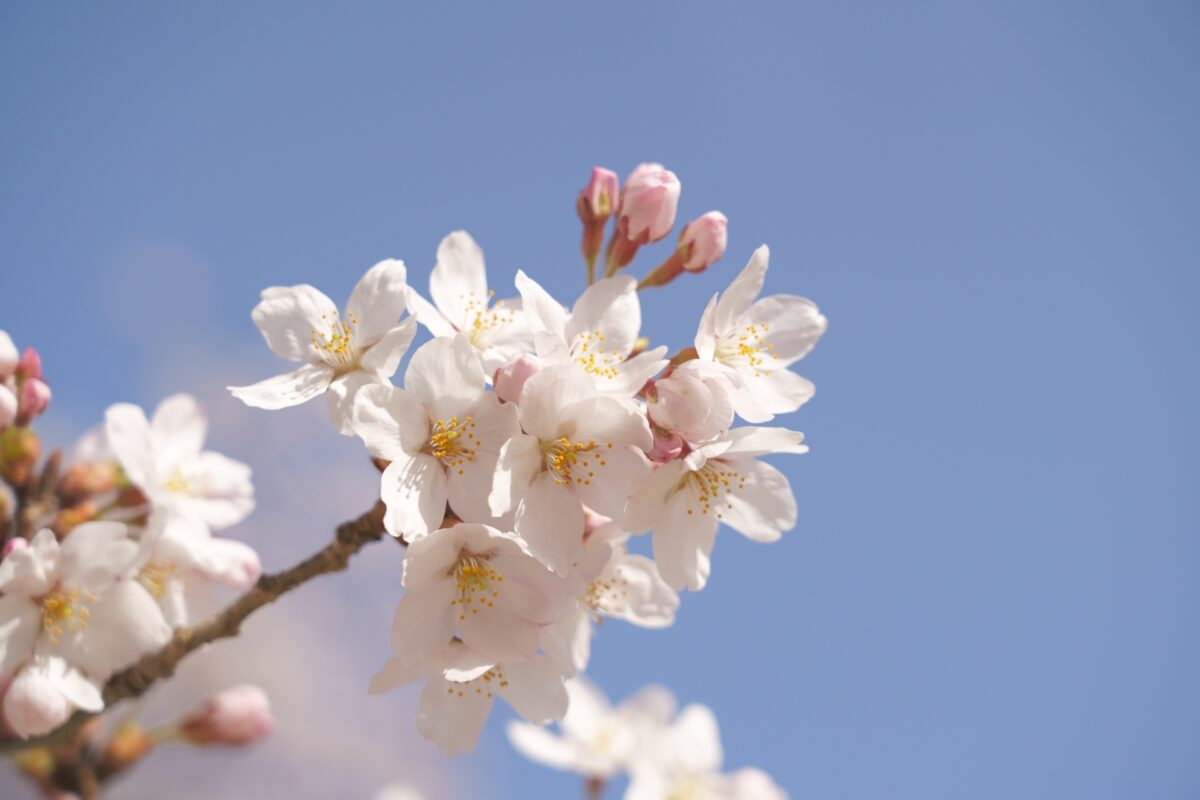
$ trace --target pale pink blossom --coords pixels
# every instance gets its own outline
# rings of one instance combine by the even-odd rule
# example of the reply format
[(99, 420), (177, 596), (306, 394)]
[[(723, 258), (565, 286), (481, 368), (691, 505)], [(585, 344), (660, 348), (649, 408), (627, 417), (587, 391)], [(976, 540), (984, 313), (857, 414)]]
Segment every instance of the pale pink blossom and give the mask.
[(678, 242), (678, 249), (683, 260), (683, 268), (689, 271), (696, 272), (702, 271), (722, 257), (726, 249), (728, 220), (720, 211), (710, 211), (690, 222), (681, 231)]
[(581, 192), (578, 208), (581, 217), (586, 222), (607, 219), (616, 209), (619, 199), (619, 179), (613, 171), (600, 167), (593, 167), (591, 179)]
[(621, 227), (627, 239), (639, 245), (660, 240), (669, 233), (674, 224), (681, 186), (675, 174), (656, 163), (645, 163), (638, 166), (627, 178), (622, 189), (619, 213)]
[(268, 697), (259, 687), (252, 685), (239, 685), (223, 691), (213, 696), (200, 708), (184, 719), (180, 726), (180, 733), (191, 743), (201, 745), (212, 745), (216, 744), (237, 746), (250, 744), (269, 736), (276, 728), (276, 721), (272, 714)]
[(535, 354), (523, 353), (515, 357), (497, 371), (493, 379), (493, 384), (497, 397), (503, 402), (517, 402), (527, 380), (545, 366), (545, 362)]

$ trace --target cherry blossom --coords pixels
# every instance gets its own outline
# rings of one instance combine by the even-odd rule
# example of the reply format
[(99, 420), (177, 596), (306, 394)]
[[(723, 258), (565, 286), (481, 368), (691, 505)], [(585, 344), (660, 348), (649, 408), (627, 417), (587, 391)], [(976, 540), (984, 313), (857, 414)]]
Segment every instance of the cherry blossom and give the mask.
[(396, 260), (384, 260), (369, 269), (354, 288), (342, 315), (327, 296), (309, 284), (267, 288), (251, 315), (270, 349), (284, 359), (304, 363), (295, 370), (246, 387), (228, 387), (230, 392), (250, 406), (272, 410), (298, 405), (328, 392), (330, 417), (341, 434), (352, 435), (353, 395), (365, 385), (385, 383), (394, 374), (416, 331), (413, 317), (400, 321), (408, 293), (404, 263)]
[(516, 508), (514, 527), (536, 557), (563, 576), (581, 552), (585, 518), (581, 504), (620, 522), (628, 497), (650, 469), (641, 451), (651, 448), (652, 438), (644, 414), (615, 398), (601, 394), (584, 369), (576, 364), (558, 364), (546, 367), (526, 381), (518, 403), (522, 433), (509, 440), (501, 450), (490, 500), (493, 513), (500, 514)]
[(435, 336), (451, 336), (461, 332), (478, 352), (487, 377), (517, 354), (532, 348), (532, 335), (518, 302), (501, 300), (489, 307), (494, 293), (488, 289), (483, 251), (466, 231), (457, 231), (445, 237), (438, 247), (437, 262), (430, 275), (431, 304), (409, 287), (408, 302), (416, 319)]
[(202, 707), (187, 716), (180, 725), (180, 733), (189, 743), (207, 746), (213, 744), (240, 746), (253, 743), (271, 735), (277, 724), (271, 712), (269, 699), (264, 691), (257, 686), (247, 684), (231, 687), (209, 698)]
[(826, 330), (827, 321), (812, 301), (798, 296), (776, 295), (759, 299), (768, 266), (769, 250), (764, 244), (756, 250), (745, 268), (719, 297), (715, 296), (704, 311), (694, 343), (700, 359), (717, 365), (731, 383), (733, 404), (737, 414), (747, 421), (756, 423), (769, 421), (777, 414), (795, 411), (812, 397), (814, 389), (810, 381), (786, 369), (811, 350)]
[(369, 386), (360, 391), (355, 413), (355, 430), (373, 454), (390, 462), (381, 477), (381, 497), (389, 509), (384, 521), (390, 534), (413, 539), (441, 527), (447, 503), (462, 520), (474, 522), (495, 522), (488, 499), (500, 449), (519, 431), (516, 407), (500, 403), (495, 394), (487, 392), (478, 356), (464, 334), (433, 339), (415, 352), (405, 373), (405, 390), (387, 386)]
[(779, 539), (782, 531), (794, 527), (797, 510), (789, 482), (779, 470), (755, 457), (772, 453), (807, 453), (802, 434), (781, 428), (741, 427), (695, 449), (684, 457), (659, 466), (642, 488), (629, 499), (625, 526), (635, 532), (653, 531), (654, 560), (665, 582), (674, 589), (702, 590), (710, 571), (710, 556), (719, 524), (724, 523), (754, 541), (769, 542)]
[(177, 394), (163, 400), (149, 421), (140, 407), (126, 403), (113, 404), (106, 413), (105, 434), (107, 442), (130, 481), (144, 493), (155, 509), (165, 515), (164, 530), (178, 525), (181, 529), (224, 529), (242, 521), (255, 507), (250, 467), (215, 452), (202, 450), (207, 430), (207, 418), (201, 405), (188, 394)]

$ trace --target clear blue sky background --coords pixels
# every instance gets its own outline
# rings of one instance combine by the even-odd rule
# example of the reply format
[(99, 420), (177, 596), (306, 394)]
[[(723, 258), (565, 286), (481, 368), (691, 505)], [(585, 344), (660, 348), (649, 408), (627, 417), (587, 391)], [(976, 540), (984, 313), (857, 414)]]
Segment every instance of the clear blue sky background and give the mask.
[[(573, 199), (594, 163), (626, 172), (641, 160), (661, 160), (683, 179), (682, 218), (718, 207), (730, 217), (730, 257), (704, 275), (645, 297), (646, 333), (673, 346), (688, 344), (703, 304), (763, 241), (773, 246), (769, 290), (812, 296), (831, 319), (829, 335), (802, 366), (819, 393), (789, 424), (807, 432), (813, 453), (783, 463), (800, 500), (800, 525), (780, 543), (762, 547), (722, 533), (708, 590), (686, 598), (679, 624), (661, 634), (606, 624), (591, 673), (615, 697), (657, 680), (718, 712), (730, 767), (761, 765), (797, 798), (1193, 798), (1200, 793), (1200, 494), (1197, 490), (1200, 252), (1200, 13), (1193, 2), (453, 4), (339, 3), (5, 3), (0, 6), (0, 326), (42, 350), (56, 395), (49, 426), (73, 435), (116, 399), (152, 404), (173, 387), (207, 393), (222, 417), (257, 425), (262, 415), (221, 398), (219, 385), (268, 376), (275, 367), (247, 316), (263, 286), (311, 281), (341, 300), (364, 269), (381, 257), (403, 257), (422, 290), (438, 239), (462, 226), (484, 245), (495, 285), (522, 266), (565, 300), (582, 287)], [(475, 771), (487, 797), (575, 797), (574, 780), (519, 760), (493, 722), (478, 753), (444, 768)], [(376, 591), (378, 638), (348, 643), (383, 659), (393, 586)], [(323, 534), (302, 546), (264, 545), (271, 567), (294, 560)], [(261, 466), (270, 460), (215, 430), (221, 449)], [(354, 459), (355, 443), (317, 428), (309, 433)], [(326, 676), (359, 692), (370, 673)]]

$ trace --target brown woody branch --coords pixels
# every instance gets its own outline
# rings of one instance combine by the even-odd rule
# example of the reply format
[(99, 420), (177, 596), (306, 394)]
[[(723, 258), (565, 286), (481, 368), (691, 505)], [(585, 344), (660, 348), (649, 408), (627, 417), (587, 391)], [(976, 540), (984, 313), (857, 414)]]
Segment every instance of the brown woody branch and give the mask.
[[(371, 510), (352, 520), (338, 526), (334, 540), (312, 556), (297, 565), (277, 573), (262, 575), (255, 584), (218, 615), (199, 625), (179, 629), (164, 647), (110, 677), (102, 690), (106, 708), (123, 700), (140, 696), (159, 680), (170, 677), (181, 660), (190, 653), (209, 643), (238, 635), (243, 621), (255, 611), (317, 576), (344, 570), (352, 556), (368, 543), (377, 541), (385, 535), (383, 520), (385, 508), (381, 500)], [(95, 714), (78, 710), (63, 726), (46, 735), (25, 740), (15, 739), (0, 741), (0, 754), (10, 754), (34, 748), (62, 746), (71, 742), (84, 724)]]

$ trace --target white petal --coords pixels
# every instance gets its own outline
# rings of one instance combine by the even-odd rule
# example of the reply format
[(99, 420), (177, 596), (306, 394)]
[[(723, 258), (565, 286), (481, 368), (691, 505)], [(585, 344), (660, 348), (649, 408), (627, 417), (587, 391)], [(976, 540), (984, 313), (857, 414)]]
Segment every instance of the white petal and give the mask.
[(591, 509), (620, 523), (624, 520), (626, 504), (629, 497), (641, 487), (650, 474), (650, 469), (645, 458), (632, 448), (617, 446), (598, 451), (600, 455), (586, 462), (589, 473), (595, 476), (575, 481), (574, 487), (580, 499)]
[(21, 737), (39, 736), (54, 730), (66, 721), (72, 710), (70, 704), (49, 678), (46, 666), (31, 664), (17, 674), (4, 697), (3, 705), (5, 716), (10, 727)]
[(652, 447), (653, 439), (645, 412), (642, 408), (633, 402), (623, 401), (613, 397), (598, 397), (592, 407), (590, 416), (583, 427), (588, 438), (608, 444), (621, 445), (629, 445), (644, 451)]
[[(673, 589), (679, 591), (686, 588), (696, 592), (704, 587), (711, 569), (710, 556), (716, 535), (718, 523), (711, 514), (702, 515), (690, 507), (686, 495), (682, 492), (667, 502), (662, 516), (653, 531), (652, 544), (655, 564), (664, 581)], [(694, 513), (687, 514), (688, 509)]]
[(754, 541), (769, 542), (779, 539), (783, 530), (790, 530), (796, 524), (797, 510), (795, 499), (786, 477), (771, 465), (752, 459), (744, 459), (729, 462), (730, 466), (745, 477), (745, 484), (738, 490), (725, 497), (730, 507), (723, 511), (721, 521)]
[(483, 398), (486, 390), (486, 381), (477, 353), (465, 336), (458, 336), (433, 339), (420, 347), (413, 355), (405, 374), (405, 388), (420, 397), (431, 417), (447, 420), (455, 416), (462, 417)]
[(207, 577), (237, 589), (247, 589), (256, 582), (262, 572), (260, 560), (256, 551), (249, 546), (239, 541), (212, 536), (199, 550), (194, 560), (194, 567)]
[(373, 676), (369, 688), (369, 693), (373, 695), (385, 693), (401, 686), (416, 682), (428, 676), (430, 672), (425, 659), (411, 657), (406, 655), (390, 658), (381, 670)]
[(374, 456), (390, 461), (403, 457), (408, 453), (417, 453), (427, 441), (429, 432), (424, 408), (417, 396), (383, 383), (362, 388), (356, 396), (354, 414), (354, 426), (355, 432)]
[(406, 270), (402, 260), (388, 259), (375, 264), (364, 274), (353, 290), (346, 307), (347, 317), (357, 318), (356, 333), (360, 346), (370, 346), (396, 325), (405, 309), (407, 293)]
[(499, 605), (482, 609), (460, 609), (456, 623), (462, 640), (469, 648), (495, 661), (513, 661), (530, 658), (538, 647), (539, 626), (521, 617), (514, 612)]
[(504, 511), (494, 515), (489, 503), (501, 448), (520, 432), (516, 408), (511, 404), (501, 404), (493, 394), (488, 394), (472, 410), (471, 416), (474, 426), (469, 429), (473, 454), (470, 460), (448, 468), (448, 495), (450, 506), (461, 519), (467, 522), (490, 522)]
[(594, 739), (604, 728), (606, 720), (611, 716), (612, 710), (609, 701), (600, 688), (585, 676), (581, 675), (572, 678), (565, 683), (571, 705), (561, 723), (562, 729), (577, 739), (587, 741)]
[(613, 583), (621, 588), (620, 596), (611, 598), (607, 594), (603, 596), (603, 610), (611, 616), (618, 617), (638, 626), (649, 628), (660, 628), (672, 625), (680, 602), (678, 595), (663, 581), (654, 562), (646, 557), (635, 554), (624, 554), (617, 557), (605, 575), (611, 574)]
[(240, 387), (227, 387), (232, 394), (249, 406), (270, 410), (274, 410), (299, 405), (325, 392), (333, 379), (335, 371), (332, 367), (322, 364), (306, 364), (291, 372), (282, 374), (248, 386)]
[(769, 248), (763, 244), (753, 254), (746, 266), (721, 296), (718, 302), (715, 315), (715, 329), (718, 336), (722, 336), (731, 332), (737, 327), (740, 319), (745, 314), (762, 290), (769, 259)]
[(788, 295), (774, 295), (755, 302), (746, 314), (749, 320), (765, 330), (764, 339), (772, 347), (771, 351), (785, 366), (805, 356), (815, 345), (827, 330), (827, 320), (812, 301), (803, 297)]
[(716, 346), (716, 312), (719, 296), (714, 294), (707, 305), (702, 315), (694, 341), (699, 359), (710, 362), (714, 359)]
[(617, 365), (617, 376), (607, 379), (594, 376), (597, 380), (597, 385), (606, 392), (631, 397), (641, 390), (647, 381), (667, 366), (669, 361), (664, 358), (667, 350), (665, 345), (643, 352)]
[(574, 674), (586, 670), (590, 657), (590, 648), (593, 629), (590, 613), (582, 607), (577, 607), (576, 611), (560, 620), (542, 628), (540, 641), (542, 649), (546, 654), (562, 667), (565, 674)]
[(787, 369), (779, 368), (768, 372), (764, 375), (747, 381), (747, 388), (754, 392), (756, 400), (765, 409), (775, 415), (794, 412), (815, 395), (815, 388), (809, 380)]
[(457, 332), (457, 328), (435, 307), (410, 286), (408, 289), (407, 304), (411, 314), (422, 325), (435, 337), (452, 336)]
[(28, 598), (16, 595), (0, 595), (0, 679), (7, 677), (26, 659), (33, 654), (35, 641), (41, 630), (41, 615), (39, 606)]
[(396, 606), (391, 629), (391, 643), (393, 650), (407, 658), (428, 658), (445, 645), (452, 635), (458, 610), (452, 603), (454, 599), (454, 583), (449, 579), (443, 579), (424, 589), (406, 591)]
[(564, 340), (567, 317), (566, 310), (535, 281), (527, 276), (523, 271), (518, 270), (515, 281), (516, 287), (522, 296), (522, 307), (534, 333), (542, 332), (551, 334), (560, 340)]
[(171, 631), (154, 599), (138, 582), (124, 579), (103, 593), (91, 607), (87, 625), (79, 631), (63, 637), (53, 648), (71, 663), (97, 679), (103, 680), (115, 670), (128, 666), (142, 656), (159, 648), (170, 639)]
[(576, 364), (555, 364), (544, 368), (529, 378), (522, 389), (519, 405), (520, 421), (524, 430), (544, 441), (551, 441), (562, 435), (571, 436), (592, 417), (598, 395), (595, 387), (587, 373)]
[(421, 691), (420, 706), (417, 718), (417, 728), (421, 735), (435, 744), (445, 756), (453, 756), (474, 749), (492, 706), (492, 693), (484, 691), (476, 692), (477, 687), (466, 684), (455, 683), (436, 677), (429, 680)]
[(672, 726), (673, 751), (680, 764), (689, 771), (701, 773), (718, 771), (724, 758), (716, 719), (711, 709), (701, 704), (690, 704), (683, 709)]
[(437, 307), (453, 324), (461, 329), (467, 321), (468, 312), (481, 310), (487, 304), (488, 296), (484, 257), (482, 250), (466, 231), (456, 231), (445, 237), (439, 245), (437, 253), (437, 262), (430, 275), (430, 294)]
[(587, 289), (575, 304), (564, 331), (564, 337), (574, 353), (582, 343), (581, 336), (590, 342), (590, 350), (602, 349), (623, 358), (632, 350), (640, 329), (641, 317), (637, 291), (637, 281), (630, 276), (622, 275), (599, 280)]
[(107, 408), (105, 420), (105, 430), (109, 444), (129, 479), (139, 486), (146, 487), (153, 473), (154, 463), (151, 443), (150, 424), (141, 408), (127, 403), (117, 403)]
[(633, 533), (645, 533), (657, 527), (660, 520), (665, 516), (667, 501), (683, 479), (688, 467), (683, 460), (674, 460), (658, 467), (644, 480), (642, 486), (629, 499), (626, 505), (624, 525), (625, 529)]
[(48, 529), (42, 529), (33, 538), (28, 547), (11, 551), (0, 564), (0, 592), (12, 596), (36, 597), (49, 591), (58, 578), (61, 549), (54, 533)]
[(560, 575), (567, 575), (573, 560), (582, 552), (582, 537), (584, 529), (584, 516), (578, 497), (567, 487), (556, 483), (551, 473), (542, 473), (533, 482), (519, 504), (514, 525), (518, 534), (525, 540), (531, 553), (548, 567)]
[(330, 419), (334, 427), (341, 435), (350, 436), (354, 435), (354, 408), (357, 394), (366, 387), (377, 385), (388, 385), (387, 380), (372, 372), (364, 370), (354, 370), (334, 378), (330, 383), (326, 394)]
[(177, 498), (177, 507), (212, 528), (221, 529), (238, 523), (251, 513), (255, 504), (251, 470), (247, 465), (212, 451), (205, 451), (181, 467), (182, 476), (190, 487), (193, 495)]
[(415, 318), (409, 317), (399, 324), (386, 331), (378, 341), (368, 347), (361, 357), (360, 362), (363, 368), (385, 377), (391, 377), (396, 371), (415, 335), (417, 324)]
[(730, 446), (724, 451), (723, 456), (758, 456), (774, 453), (785, 453), (802, 454), (808, 452), (808, 447), (802, 444), (804, 437), (803, 433), (783, 428), (773, 427), (746, 426), (729, 430), (727, 438), (731, 441)]
[(531, 760), (548, 767), (575, 772), (578, 768), (579, 762), (575, 748), (561, 736), (555, 735), (544, 728), (529, 723), (513, 720), (505, 727), (510, 744), (520, 753)]
[(447, 497), (446, 478), (440, 462), (430, 455), (420, 454), (413, 456), (404, 455), (394, 459), (381, 476), (381, 497), (386, 505), (385, 526), (389, 533), (397, 537), (420, 536), (440, 527), (444, 518)]
[(498, 690), (502, 697), (526, 720), (533, 723), (543, 723), (562, 718), (567, 712), (569, 701), (561, 670), (551, 659), (539, 654), (525, 661), (504, 665), (504, 676), (508, 685), (501, 684)]
[(159, 466), (176, 464), (186, 458), (200, 453), (206, 434), (207, 420), (205, 411), (195, 398), (187, 394), (176, 394), (165, 399), (159, 404), (150, 423), (151, 435), (155, 459)]
[(94, 593), (99, 593), (114, 583), (129, 571), (139, 555), (139, 546), (128, 537), (128, 529), (123, 523), (102, 521), (84, 523), (74, 528), (62, 543), (59, 569), (62, 583), (71, 588)]
[(506, 514), (513, 509), (528, 490), (534, 479), (542, 469), (543, 457), (538, 440), (532, 436), (517, 434), (502, 446), (499, 453), (492, 488), (488, 498), (490, 509), (493, 515), (500, 516)]
[(312, 345), (312, 331), (327, 329), (332, 320), (339, 318), (337, 308), (329, 298), (314, 287), (307, 285), (297, 285), (289, 287), (272, 287), (263, 291), (261, 301), (252, 312), (252, 318), (271, 350), (281, 357), (292, 361), (302, 361), (316, 358), (316, 352)]
[(465, 531), (477, 526), (456, 525), (450, 528), (441, 528), (426, 535), (412, 538), (409, 543), (403, 570), (402, 584), (409, 590), (422, 590), (432, 587), (435, 583), (447, 580), (450, 569), (455, 565), (466, 542)]
[(104, 709), (101, 687), (60, 658), (49, 658), (47, 664), (47, 677), (64, 698), (78, 708), (95, 713)]
[(761, 770), (753, 768), (743, 768), (732, 773), (727, 778), (732, 800), (787, 800), (788, 796), (766, 773)]

